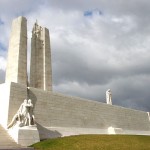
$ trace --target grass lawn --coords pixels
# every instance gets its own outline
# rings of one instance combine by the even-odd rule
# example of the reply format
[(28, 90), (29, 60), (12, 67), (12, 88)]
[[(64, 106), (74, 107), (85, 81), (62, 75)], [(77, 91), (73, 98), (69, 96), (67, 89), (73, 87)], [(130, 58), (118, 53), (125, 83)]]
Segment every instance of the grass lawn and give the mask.
[(150, 150), (150, 136), (124, 135), (77, 135), (79, 136), (74, 136), (59, 138), (46, 140), (33, 145), (31, 146), (35, 148), (35, 150)]

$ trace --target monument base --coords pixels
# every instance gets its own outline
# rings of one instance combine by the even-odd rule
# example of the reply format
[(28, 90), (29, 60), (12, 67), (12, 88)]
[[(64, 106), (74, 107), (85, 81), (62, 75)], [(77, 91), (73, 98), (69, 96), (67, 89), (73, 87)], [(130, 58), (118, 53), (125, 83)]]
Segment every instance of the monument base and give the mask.
[(19, 127), (16, 123), (16, 125), (8, 130), (9, 135), (14, 139), (16, 143), (21, 145), (22, 146), (29, 146), (40, 141), (38, 129), (37, 129), (36, 125), (32, 126)]
[(132, 130), (124, 130), (121, 128), (116, 128), (112, 127), (100, 129), (96, 128), (83, 128), (67, 127), (47, 127), (39, 126), (37, 123), (37, 127), (39, 131), (39, 135), (41, 140), (45, 140), (45, 139), (61, 137), (76, 135), (83, 135), (90, 134), (107, 135), (112, 134), (119, 135), (117, 134), (124, 135), (145, 135), (150, 136), (150, 131), (146, 131)]
[(118, 128), (110, 127), (108, 129), (108, 134), (124, 134), (124, 132), (122, 128)]

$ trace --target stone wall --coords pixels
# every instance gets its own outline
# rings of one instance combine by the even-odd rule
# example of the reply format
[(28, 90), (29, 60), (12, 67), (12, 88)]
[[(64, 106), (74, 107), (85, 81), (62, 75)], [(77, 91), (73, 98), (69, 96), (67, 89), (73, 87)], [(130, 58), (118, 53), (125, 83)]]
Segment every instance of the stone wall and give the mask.
[(10, 83), (5, 84), (7, 83), (3, 84), (0, 84), (0, 124), (4, 127), (6, 127), (7, 126), (8, 118), (9, 102), (10, 92)]
[(27, 89), (25, 85), (24, 87), (24, 85), (11, 82), (12, 83), (8, 83), (0, 84), (0, 124), (3, 125), (4, 128), (8, 127), (7, 126), (11, 121), (13, 117), (17, 112), (20, 106), (27, 97)]
[(34, 110), (36, 119), (38, 123), (44, 126), (49, 127), (67, 127), (88, 128), (94, 128), (105, 129), (111, 126), (115, 128), (122, 128), (128, 130), (135, 130), (150, 131), (150, 124), (147, 113), (146, 112), (129, 109), (117, 106), (109, 105), (102, 103), (83, 99), (75, 97), (67, 96), (57, 93), (52, 92), (48, 92), (33, 88), (30, 88), (30, 98), (34, 101), (35, 105), (35, 109)]
[[(115, 128), (121, 128), (124, 130), (133, 130), (146, 131), (150, 131), (150, 122), (147, 113), (142, 111), (134, 110), (121, 107), (98, 102), (89, 100), (82, 99), (77, 97), (66, 96), (62, 94), (40, 90), (41, 89), (30, 88), (29, 93), (29, 97), (32, 99), (35, 106), (34, 110), (35, 118), (38, 124), (45, 127), (54, 127), (71, 128), (69, 127), (76, 128), (89, 128), (102, 129), (106, 129), (111, 126)], [(9, 123), (23, 101), (27, 96), (26, 86), (19, 84), (15, 83), (11, 83), (10, 94), (9, 112), (8, 117), (8, 123)], [(2, 104), (2, 99), (0, 103)]]
[(21, 84), (19, 84), (11, 82), (10, 90), (10, 94), (9, 109), (8, 122), (9, 124), (15, 114), (17, 113), (18, 109), (19, 109), (21, 104), (23, 103), (24, 99), (27, 99), (27, 87)]

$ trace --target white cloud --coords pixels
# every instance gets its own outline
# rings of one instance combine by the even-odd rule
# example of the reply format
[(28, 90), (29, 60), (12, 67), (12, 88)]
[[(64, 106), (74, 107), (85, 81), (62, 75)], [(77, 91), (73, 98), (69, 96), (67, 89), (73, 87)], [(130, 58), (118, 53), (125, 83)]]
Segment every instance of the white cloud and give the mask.
[(0, 57), (0, 70), (1, 70), (5, 71), (6, 67), (6, 59), (2, 57)]

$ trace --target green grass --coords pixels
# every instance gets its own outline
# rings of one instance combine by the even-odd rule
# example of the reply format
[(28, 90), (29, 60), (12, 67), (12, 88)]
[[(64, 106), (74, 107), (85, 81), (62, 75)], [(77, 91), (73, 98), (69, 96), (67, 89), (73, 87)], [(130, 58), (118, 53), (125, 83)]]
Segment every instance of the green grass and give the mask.
[(31, 146), (36, 150), (150, 150), (150, 136), (144, 136), (126, 135), (80, 135), (78, 136), (74, 136), (59, 138), (54, 139), (50, 139), (37, 143)]

